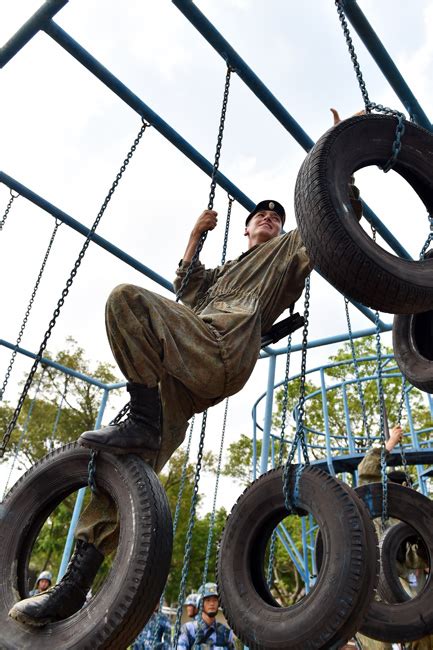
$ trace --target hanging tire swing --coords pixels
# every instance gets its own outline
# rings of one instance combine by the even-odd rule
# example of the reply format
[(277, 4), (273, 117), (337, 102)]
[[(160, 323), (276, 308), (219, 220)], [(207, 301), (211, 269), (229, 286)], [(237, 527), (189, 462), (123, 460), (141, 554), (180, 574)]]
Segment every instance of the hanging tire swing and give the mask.
[[(400, 370), (410, 384), (423, 391), (433, 393), (433, 309), (420, 314), (396, 315), (393, 322), (393, 349), (396, 362)], [(425, 259), (433, 259), (433, 251), (430, 251), (425, 255)]]
[[(356, 501), (338, 481), (324, 472), (310, 465), (305, 467), (296, 486), (296, 515), (311, 513), (319, 525), (324, 541), (323, 566), (315, 585), (303, 599), (291, 607), (281, 607), (270, 592), (265, 575), (265, 556), (267, 544), (276, 526), (287, 516), (283, 491), (282, 469), (274, 469), (260, 477), (242, 494), (229, 516), (221, 540), (217, 563), (217, 576), (222, 608), (230, 626), (238, 637), (252, 650), (266, 649), (271, 650), (302, 650), (331, 646), (348, 640), (357, 630), (364, 617), (376, 583), (377, 563), (375, 550), (368, 547), (369, 539)], [(295, 489), (295, 473), (291, 471), (291, 494)]]
[(47, 517), (69, 494), (87, 485), (90, 452), (77, 444), (69, 444), (51, 453), (33, 466), (10, 491), (2, 505), (2, 523), (0, 533), (0, 611), (1, 647), (7, 650), (26, 649), (45, 650), (47, 645), (54, 648), (88, 650), (125, 648), (137, 635), (153, 612), (164, 587), (170, 566), (172, 543), (172, 527), (170, 511), (165, 493), (153, 470), (136, 455), (118, 456), (102, 453), (98, 455), (97, 468), (98, 489), (109, 494), (115, 502), (119, 513), (120, 531), (117, 551), (110, 571), (100, 589), (77, 613), (65, 620), (37, 628), (26, 627), (8, 617), (8, 612), (17, 600), (28, 597), (28, 564), (33, 545)]
[[(416, 554), (428, 567), (428, 554), (427, 549), (422, 539), (412, 527), (404, 523), (398, 523), (390, 528), (386, 531), (381, 542), (381, 570), (378, 588), (378, 593), (381, 599), (388, 603), (395, 603), (409, 601), (414, 597), (404, 587), (400, 579), (398, 567), (404, 564), (407, 568), (408, 561), (407, 556), (407, 544), (416, 546)], [(411, 569), (419, 569), (419, 566), (412, 566)], [(419, 591), (424, 587), (421, 583)]]
[[(335, 287), (345, 295), (375, 309), (395, 314), (412, 314), (433, 309), (433, 259), (414, 261), (399, 258), (382, 248), (370, 238), (357, 221), (350, 200), (348, 189), (349, 179), (357, 170), (370, 165), (384, 166), (389, 160), (396, 131), (396, 118), (374, 114), (348, 118), (325, 133), (311, 150), (301, 166), (295, 188), (295, 212), (300, 234), (315, 267)], [(433, 212), (433, 133), (406, 121), (401, 150), (393, 167), (413, 188), (429, 212)]]
[[(372, 638), (386, 642), (403, 642), (416, 640), (433, 633), (433, 580), (430, 573), (423, 590), (416, 596), (405, 602), (388, 603), (372, 600), (364, 624), (359, 628), (362, 633)], [(398, 519), (411, 527), (423, 541), (426, 551), (428, 564), (432, 567), (433, 549), (433, 531), (431, 523), (433, 519), (433, 502), (418, 492), (394, 483), (388, 483), (388, 513), (390, 517)], [(366, 505), (372, 519), (381, 517), (383, 502), (382, 496), (383, 492), (381, 483), (374, 483), (356, 488), (356, 492)]]

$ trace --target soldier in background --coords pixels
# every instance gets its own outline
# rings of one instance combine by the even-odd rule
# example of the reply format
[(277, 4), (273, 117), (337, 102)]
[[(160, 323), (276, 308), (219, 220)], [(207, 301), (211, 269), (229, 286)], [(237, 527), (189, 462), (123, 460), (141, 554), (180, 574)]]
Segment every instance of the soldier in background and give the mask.
[(200, 591), (198, 606), (202, 608), (201, 614), (195, 621), (185, 623), (182, 627), (177, 646), (177, 650), (190, 650), (193, 648), (199, 650), (203, 650), (207, 647), (211, 647), (215, 650), (221, 650), (227, 648), (231, 650), (235, 649), (233, 633), (228, 627), (216, 620), (219, 608), (219, 600), (217, 590), (217, 585), (214, 583), (206, 583)]
[[(356, 639), (359, 647), (363, 650), (433, 650), (433, 635), (429, 635), (419, 640), (405, 643), (387, 643), (369, 638), (361, 634), (357, 634)], [(382, 481), (381, 464), (381, 447), (375, 445), (367, 453), (358, 468), (358, 477), (360, 485)], [(403, 552), (402, 562), (398, 564), (398, 572), (402, 583), (406, 590), (411, 593), (410, 584), (408, 578), (414, 568), (425, 570), (427, 566), (424, 559), (418, 556), (415, 545), (407, 544)], [(388, 455), (403, 438), (403, 431), (400, 425), (396, 425), (390, 431), (389, 439), (386, 441), (385, 448)], [(401, 485), (407, 485), (407, 478), (404, 472), (399, 470), (389, 470), (387, 479)], [(384, 535), (379, 521), (377, 523), (376, 530), (380, 539)], [(388, 528), (400, 522), (391, 518), (387, 522)]]
[(199, 597), (199, 593), (192, 593), (187, 596), (184, 604), (186, 608), (186, 612), (188, 617), (194, 620), (198, 613), (198, 607), (197, 605)]
[(31, 596), (41, 593), (47, 590), (51, 586), (52, 580), (52, 575), (50, 571), (42, 571), (39, 575), (36, 582), (35, 587), (29, 594)]
[(159, 602), (151, 617), (142, 631), (135, 640), (132, 646), (132, 650), (148, 650), (152, 649), (161, 650), (171, 650), (171, 627), (169, 619), (166, 615), (159, 611)]

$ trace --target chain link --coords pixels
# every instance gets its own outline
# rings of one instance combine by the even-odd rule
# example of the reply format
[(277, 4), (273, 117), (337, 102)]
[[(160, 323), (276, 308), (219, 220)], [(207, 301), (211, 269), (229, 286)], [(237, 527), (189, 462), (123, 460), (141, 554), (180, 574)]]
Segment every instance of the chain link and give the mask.
[[(176, 504), (174, 517), (173, 520), (173, 540), (175, 539), (181, 510), (181, 506), (187, 475), (187, 469), (190, 452), (192, 437), (195, 421), (195, 416), (192, 416), (186, 450), (185, 453), (185, 460), (183, 464)], [(163, 605), (168, 582), (166, 582), (160, 598), (158, 614), (162, 612)], [(157, 627), (156, 627), (153, 635), (151, 648), (155, 648), (157, 640), (156, 636), (157, 632)]]
[[(402, 463), (404, 474), (405, 472), (407, 486), (413, 488), (413, 482), (410, 474), (406, 456), (403, 442), (401, 439), (399, 445)], [(397, 415), (397, 422), (401, 427), (403, 409), (406, 392), (406, 378), (402, 374), (402, 386)]]
[(21, 410), (25, 398), (31, 385), (33, 378), (46, 347), (61, 310), (92, 238), (101, 219), (142, 137), (149, 124), (142, 120), (142, 125), (139, 132), (132, 145), (102, 205), (80, 252), (64, 288), (44, 336), (35, 360), (24, 386), (16, 408), (11, 420), (4, 434), (0, 447), (0, 459), (4, 456), (11, 434), (15, 426)]
[(426, 254), (431, 242), (432, 242), (433, 238), (433, 215), (429, 214), (428, 215), (429, 225), (430, 231), (425, 243), (424, 244), (421, 250), (419, 258), (420, 260), (424, 260)]
[(405, 118), (404, 114), (394, 109), (370, 101), (368, 93), (358, 60), (345, 16), (342, 0), (334, 0), (347, 45), (352, 62), (363, 99), (366, 113), (368, 114), (375, 110), (386, 115), (396, 117), (397, 121), (396, 131), (392, 149), (391, 156), (387, 162), (381, 167), (385, 174), (392, 169), (396, 161), (401, 148), (401, 139), (405, 130), (404, 122)]
[(226, 219), (224, 236), (222, 253), (221, 260), (221, 265), (224, 265), (226, 258), (228, 241), (230, 222), (231, 217), (232, 205), (235, 199), (228, 194), (228, 206)]
[(1, 220), (0, 221), (0, 231), (2, 230), (4, 226), (14, 200), (20, 196), (19, 194), (14, 194), (14, 193), (11, 188), (10, 191), (10, 198), (8, 203), (4, 214)]
[(309, 315), (310, 287), (310, 277), (308, 276), (305, 283), (304, 316), (304, 320), (302, 346), (301, 371), (300, 380), (300, 393), (296, 415), (296, 431), (288, 458), (284, 467), (283, 474), (283, 489), (286, 509), (289, 513), (293, 512), (293, 496), (290, 492), (290, 479), (291, 467), (295, 453), (299, 443), (301, 444), (305, 465), (309, 465), (309, 459), (304, 422), (305, 389), (306, 375), (306, 364), (308, 337)]
[[(216, 184), (216, 178), (219, 166), (226, 114), (229, 92), (230, 82), (232, 69), (228, 65), (226, 77), (222, 108), (220, 119), (215, 156), (212, 172), (210, 190), (207, 209), (212, 211), (215, 196)], [(194, 269), (197, 263), (202, 249), (208, 233), (208, 231), (204, 231), (201, 235), (190, 263), (176, 296), (176, 303), (182, 298)]]
[[(279, 468), (282, 464), (284, 452), (285, 437), (285, 433), (287, 418), (288, 396), (288, 391), (292, 341), (292, 334), (290, 334), (288, 338), (284, 381), (283, 386), (283, 392), (280, 436), (279, 440), (278, 465)], [(268, 563), (267, 582), (270, 589), (272, 585), (273, 568), (276, 550), (277, 533), (275, 528), (274, 530), (271, 539), (269, 558)]]
[(174, 633), (174, 640), (173, 644), (175, 648), (177, 647), (180, 630), (183, 603), (185, 598), (186, 582), (188, 576), (192, 547), (192, 536), (195, 523), (196, 508), (198, 497), (198, 493), (205, 435), (207, 416), (207, 410), (203, 412), (202, 425), (200, 435), (194, 483), (191, 501), (188, 526), (184, 552), (184, 561), (181, 578)]
[(215, 520), (217, 496), (218, 492), (222, 461), (223, 449), (226, 429), (229, 399), (227, 397), (225, 404), (225, 408), (224, 412), (220, 446), (217, 466), (215, 487), (211, 514), (209, 526), (209, 530), (205, 560), (202, 578), (202, 583), (203, 589), (207, 579), (209, 563), (212, 545)]
[(365, 401), (364, 392), (361, 385), (359, 367), (355, 349), (349, 311), (349, 300), (344, 296), (345, 309), (351, 349), (352, 357), (357, 385), (358, 395), (362, 411), (363, 425), (367, 440), (367, 445), (370, 446), (371, 442), (371, 434), (369, 426)]
[(388, 478), (386, 468), (386, 451), (384, 410), (385, 406), (383, 384), (382, 354), (381, 349), (380, 322), (379, 312), (375, 311), (376, 345), (377, 367), (377, 376), (379, 400), (379, 411), (380, 417), (379, 430), (381, 449), (381, 464), (382, 486), (382, 513), (381, 518), (382, 530), (385, 530), (388, 519)]
[(3, 382), (0, 392), (0, 401), (3, 400), (5, 390), (9, 380), (10, 376), (18, 351), (17, 349), (22, 339), (24, 332), (39, 286), (53, 244), (58, 228), (61, 222), (56, 221), (42, 264), (25, 313), (15, 345)]
[[(95, 494), (97, 493), (96, 476), (96, 463), (98, 452), (92, 449), (90, 459), (88, 465), (88, 484), (92, 492)], [(118, 424), (122, 420), (125, 415), (129, 413), (130, 409), (130, 402), (127, 402), (122, 408), (114, 418), (109, 422), (109, 427)]]

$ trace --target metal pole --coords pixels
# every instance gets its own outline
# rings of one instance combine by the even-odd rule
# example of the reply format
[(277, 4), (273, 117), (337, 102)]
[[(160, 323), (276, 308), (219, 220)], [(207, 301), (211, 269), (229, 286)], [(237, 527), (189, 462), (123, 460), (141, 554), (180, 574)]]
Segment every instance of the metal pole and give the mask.
[(273, 389), (274, 391), (276, 361), (276, 357), (274, 355), (269, 358), (268, 375), (267, 389), (264, 424), (263, 430), (260, 472), (261, 475), (267, 471), (269, 451), (270, 441), (270, 434), (272, 423)]
[[(90, 234), (90, 230), (85, 226), (10, 176), (0, 171), (0, 181), (54, 217), (86, 237)], [(115, 256), (168, 290), (174, 293), (173, 284), (110, 242), (99, 235), (95, 233), (91, 237), (91, 241)]]
[(355, 0), (343, 0), (343, 7), (346, 15), (378, 66), (414, 121), (428, 130), (432, 130), (432, 125), (395, 64)]
[(342, 385), (343, 403), (344, 411), (345, 415), (346, 429), (348, 440), (349, 454), (354, 454), (356, 453), (351, 426), (350, 418), (350, 414), (348, 404), (347, 391), (345, 382)]
[[(172, 0), (175, 5), (201, 34), (208, 42), (235, 71), (248, 87), (298, 143), (307, 151), (311, 149), (314, 142), (266, 86), (206, 17), (191, 0)], [(410, 255), (384, 225), (371, 209), (363, 202), (364, 211), (373, 222), (378, 232), (382, 237), (400, 257), (411, 259)]]
[(328, 413), (327, 394), (325, 377), (324, 370), (323, 366), (320, 371), (321, 386), (322, 402), (322, 407), (324, 419), (325, 435), (325, 442), (327, 453), (327, 464), (331, 475), (335, 477), (335, 471), (333, 465), (331, 444), (330, 441), (329, 416)]
[(25, 22), (22, 26), (8, 42), (4, 46), (0, 48), (0, 68), (4, 66), (19, 51), (42, 29), (45, 23), (49, 20), (61, 9), (67, 4), (68, 0), (47, 0), (33, 15), (30, 19)]
[[(57, 582), (59, 582), (65, 573), (71, 554), (73, 542), (74, 542), (74, 534), (81, 511), (86, 489), (84, 486), (78, 492), (71, 520), (65, 544), (62, 558), (57, 578)], [(105, 388), (102, 398), (95, 425), (96, 430), (100, 428), (104, 411), (107, 403), (109, 391)]]
[[(124, 101), (128, 105), (141, 116), (145, 118), (149, 123), (211, 178), (213, 173), (213, 165), (195, 149), (136, 95), (88, 52), (73, 39), (59, 26), (52, 20), (43, 29), (49, 35), (70, 54)], [(256, 204), (242, 192), (227, 178), (221, 172), (217, 171), (216, 182), (250, 212)]]

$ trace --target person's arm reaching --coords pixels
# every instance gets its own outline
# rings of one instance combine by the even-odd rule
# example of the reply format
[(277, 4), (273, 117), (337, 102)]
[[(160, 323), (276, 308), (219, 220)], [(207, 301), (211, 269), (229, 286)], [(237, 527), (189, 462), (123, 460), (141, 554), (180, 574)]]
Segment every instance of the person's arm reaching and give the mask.
[[(361, 462), (358, 467), (358, 479), (360, 485), (376, 482), (380, 482), (382, 478), (381, 473), (381, 447), (374, 447), (369, 450)], [(388, 441), (386, 441), (385, 448), (387, 453), (391, 452), (394, 448), (401, 440), (403, 435), (403, 431), (400, 425), (392, 427)]]
[[(217, 224), (217, 212), (210, 210), (205, 210), (197, 220), (191, 232), (183, 258), (179, 264), (174, 282), (174, 287), (177, 294), (188, 270), (201, 236), (205, 231), (214, 229)], [(185, 290), (181, 296), (182, 302), (193, 308), (201, 298), (215, 281), (217, 274), (217, 269), (207, 269), (198, 261), (195, 265)]]
[(217, 226), (217, 212), (212, 210), (205, 210), (198, 219), (190, 235), (188, 243), (183, 258), (183, 262), (186, 263), (191, 262), (199, 241), (202, 235), (205, 231), (212, 230)]

